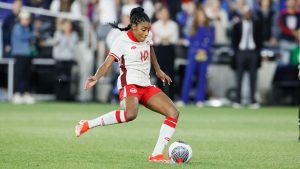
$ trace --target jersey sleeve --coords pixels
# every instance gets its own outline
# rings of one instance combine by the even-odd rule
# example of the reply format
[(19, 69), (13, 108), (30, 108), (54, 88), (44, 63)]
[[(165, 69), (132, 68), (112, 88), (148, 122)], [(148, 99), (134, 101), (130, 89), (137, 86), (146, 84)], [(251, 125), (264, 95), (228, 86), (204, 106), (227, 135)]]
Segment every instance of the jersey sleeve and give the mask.
[(120, 61), (121, 56), (124, 54), (123, 52), (125, 45), (123, 41), (119, 38), (117, 38), (112, 44), (112, 46), (108, 55), (112, 56), (113, 57), (114, 57), (116, 62)]

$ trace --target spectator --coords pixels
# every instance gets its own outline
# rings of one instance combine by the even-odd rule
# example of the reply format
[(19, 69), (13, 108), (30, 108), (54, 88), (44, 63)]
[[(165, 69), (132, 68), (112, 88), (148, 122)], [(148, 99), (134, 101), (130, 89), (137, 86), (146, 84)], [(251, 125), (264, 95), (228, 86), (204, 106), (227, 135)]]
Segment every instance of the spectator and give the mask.
[(98, 22), (96, 30), (97, 30), (98, 48), (97, 46), (98, 56), (98, 60), (96, 63), (100, 64), (103, 62), (106, 55), (106, 51), (105, 40), (107, 36), (107, 35), (111, 29), (110, 25), (108, 25), (108, 23), (112, 23), (117, 21), (117, 8), (116, 10), (117, 4), (117, 0), (100, 0), (98, 4)]
[(257, 18), (262, 25), (261, 24), (262, 33), (262, 37), (263, 43), (271, 44), (274, 40), (272, 40), (276, 38), (274, 36), (273, 38), (272, 31), (273, 20), (275, 13), (275, 12), (272, 8), (272, 0), (260, 0), (259, 3), (260, 8), (256, 11)]
[[(88, 34), (90, 41), (88, 43), (90, 48), (92, 49), (96, 49), (97, 47), (97, 36), (94, 36), (98, 33), (96, 33), (98, 24), (99, 24), (99, 12), (98, 8), (99, 4), (99, 0), (89, 0), (86, 2), (87, 4), (85, 11), (85, 14), (88, 18), (90, 22), (90, 31), (89, 29)], [(81, 2), (84, 1), (86, 0), (81, 0)], [(93, 57), (94, 59), (94, 56)]]
[(12, 8), (12, 12), (6, 16), (3, 22), (2, 27), (2, 32), (3, 52), (3, 57), (5, 57), (7, 58), (11, 56), (11, 36), (13, 28), (18, 21), (18, 16), (21, 10), (22, 4), (22, 0), (15, 0), (13, 3)]
[(152, 1), (153, 0), (144, 0), (142, 5), (144, 9), (146, 14), (151, 18), (152, 18), (155, 10), (154, 9), (154, 5)]
[(65, 83), (65, 84), (62, 89), (59, 83), (56, 87), (56, 92), (55, 92), (58, 100), (71, 100), (72, 98), (70, 87), (70, 83), (72, 78), (72, 67), (73, 67), (76, 55), (75, 51), (78, 41), (78, 37), (77, 33), (73, 30), (72, 22), (68, 20), (64, 20), (62, 21), (61, 30), (60, 28), (55, 32), (53, 40), (49, 40), (43, 44), (46, 45), (53, 45), (53, 57), (56, 61), (55, 71), (56, 75), (56, 79), (58, 79), (61, 83)]
[[(116, 61), (113, 65), (113, 69), (110, 82), (112, 88), (108, 97), (108, 101), (112, 103), (116, 103), (118, 100), (118, 94), (117, 83), (117, 79), (119, 75), (119, 63), (117, 62)], [(121, 13), (121, 23), (118, 24), (118, 26), (123, 28), (128, 26), (130, 23), (130, 15), (131, 9), (129, 9), (123, 8)], [(119, 29), (111, 29), (106, 38), (106, 45), (107, 45), (110, 50), (115, 39), (122, 33)]]
[(34, 33), (30, 30), (29, 26), (31, 21), (30, 20), (30, 14), (27, 12), (22, 11), (19, 15), (20, 23), (17, 23), (14, 27), (12, 33), (11, 41), (12, 43), (12, 54), (15, 58), (16, 59), (15, 66), (15, 93), (13, 97), (12, 102), (15, 104), (19, 104), (23, 103), (32, 104), (35, 102), (34, 98), (30, 95), (29, 90), (30, 92), (30, 85), (29, 85), (31, 73), (30, 71), (31, 65), (31, 44), (34, 37)]
[[(162, 7), (159, 12), (159, 20), (153, 23), (152, 28), (152, 29), (154, 36), (154, 42), (157, 53), (157, 58), (158, 62), (162, 68), (162, 70), (168, 74), (171, 78), (172, 79), (174, 79), (174, 69), (175, 55), (176, 57), (175, 50), (175, 44), (177, 43), (179, 35), (179, 32), (177, 24), (174, 21), (170, 20), (170, 16), (169, 11), (167, 7)], [(174, 99), (174, 95), (175, 91), (174, 89), (174, 85), (164, 87), (162, 82), (158, 79), (157, 80), (157, 86), (163, 90), (171, 99)]]
[(286, 9), (280, 12), (278, 22), (280, 30), (280, 35), (279, 44), (282, 58), (281, 61), (284, 64), (288, 64), (289, 60), (290, 60), (290, 49), (295, 48), (297, 44), (296, 41), (297, 34), (296, 31), (300, 26), (300, 13), (297, 9), (297, 0), (287, 0), (286, 3)]
[(159, 16), (157, 15), (159, 15), (159, 11), (163, 6), (162, 2), (158, 1), (157, 0), (154, 4), (154, 13), (151, 19), (152, 23), (156, 22), (158, 20)]
[(54, 12), (70, 12), (74, 18), (80, 18), (82, 16), (80, 6), (78, 1), (76, 0), (53, 0), (50, 6), (50, 10)]
[(224, 45), (228, 44), (227, 30), (228, 26), (228, 16), (226, 12), (226, 11), (221, 8), (220, 0), (208, 0), (207, 3), (207, 7), (206, 5), (205, 11), (209, 19), (212, 21), (215, 28), (215, 44), (218, 45)]
[[(176, 16), (181, 10), (181, 6), (183, 2), (184, 4), (187, 0), (161, 0), (160, 3), (165, 6), (168, 7), (170, 15), (170, 17), (172, 20), (176, 20)], [(157, 1), (155, 2), (160, 2), (155, 0), (154, 1), (154, 2)], [(191, 0), (188, 0), (189, 1)]]
[(122, 7), (122, 12), (124, 10), (125, 11), (129, 11), (134, 8), (138, 7), (139, 5), (137, 2), (137, 0), (125, 0), (125, 2)]
[(46, 40), (52, 38), (55, 31), (55, 27), (52, 18), (41, 16), (36, 16), (33, 21), (33, 29), (34, 29), (36, 33), (35, 42), (37, 49), (38, 57), (43, 58), (52, 58), (52, 47), (47, 47), (41, 46), (41, 42)]
[(240, 20), (242, 16), (242, 10), (246, 5), (246, 4), (245, 0), (229, 0), (229, 7), (230, 5), (229, 14), (229, 18), (230, 22), (236, 22)]
[[(54, 21), (54, 17), (52, 17), (45, 15), (36, 14), (32, 14), (31, 16), (32, 24), (30, 24), (34, 27), (33, 29), (35, 30), (37, 37), (35, 37), (36, 41), (36, 45), (38, 50), (39, 57), (46, 58), (52, 57), (52, 52), (51, 48), (40, 48), (39, 43), (42, 40), (47, 39), (50, 37), (52, 37), (55, 30)], [(49, 9), (52, 2), (52, 0), (27, 0), (26, 6), (28, 6), (36, 8), (43, 8), (48, 10)]]
[[(119, 27), (127, 27), (130, 23), (130, 12), (132, 9), (127, 8), (123, 8), (121, 14), (122, 12), (121, 17), (121, 23), (118, 24)], [(106, 43), (109, 49), (112, 47), (112, 44), (116, 38), (117, 37), (122, 33), (119, 29), (112, 29), (108, 34), (106, 38)]]
[[(97, 36), (96, 42), (97, 44), (97, 51), (95, 61), (96, 65), (94, 66), (98, 67), (98, 65), (101, 65), (104, 61), (108, 51), (107, 48), (105, 41), (109, 32), (111, 31), (111, 26), (107, 23), (114, 23), (118, 21), (117, 10), (117, 8), (119, 4), (119, 0), (99, 0), (99, 1), (97, 9), (98, 12), (96, 28)], [(103, 83), (98, 83), (95, 94), (95, 99), (103, 100), (100, 98), (107, 98), (106, 96), (104, 97), (104, 94), (103, 89), (100, 88), (103, 86)]]
[(178, 106), (182, 106), (187, 103), (188, 103), (190, 95), (190, 90), (192, 86), (193, 79), (193, 75), (197, 72), (198, 76), (197, 81), (197, 91), (195, 97), (196, 105), (201, 108), (205, 99), (206, 91), (206, 81), (207, 67), (211, 59), (211, 49), (214, 42), (214, 27), (209, 25), (209, 22), (204, 10), (201, 8), (196, 10), (192, 25), (190, 32), (190, 36), (188, 37), (189, 41), (188, 58), (188, 62), (186, 68), (184, 79), (184, 82), (181, 95), (181, 100), (177, 104)]
[[(0, 20), (3, 21), (6, 16), (10, 13), (12, 12), (9, 10), (1, 9), (0, 12)], [(1, 2), (8, 3), (12, 3), (16, 0), (1, 0)]]
[(189, 34), (192, 24), (196, 7), (196, 5), (193, 1), (189, 1), (182, 4), (182, 11), (178, 13), (176, 18), (177, 22), (180, 26), (181, 29), (180, 32), (181, 37), (185, 37), (190, 35)]
[(73, 30), (73, 26), (71, 21), (69, 20), (63, 20), (62, 23), (62, 30), (57, 30), (55, 33), (53, 41), (54, 48), (53, 49), (53, 58), (59, 61), (73, 61), (75, 58), (75, 51), (76, 45), (78, 42), (78, 36), (76, 32), (74, 31)]
[(99, 1), (100, 0), (89, 0), (87, 6), (86, 15), (89, 19), (90, 21), (93, 25), (94, 26), (98, 19), (97, 15), (98, 13), (97, 8)]
[(259, 108), (259, 104), (256, 101), (255, 97), (257, 77), (257, 71), (260, 61), (259, 53), (262, 45), (262, 31), (260, 27), (261, 23), (253, 20), (252, 15), (250, 8), (246, 7), (244, 9), (244, 13), (243, 17), (241, 21), (236, 23), (233, 27), (232, 34), (232, 42), (233, 48), (235, 52), (234, 63), (236, 68), (237, 76), (237, 98), (236, 103), (232, 104), (235, 109), (241, 107), (241, 99), (242, 83), (244, 72), (248, 69), (250, 76), (250, 93), (251, 101), (250, 108)]
[(38, 8), (42, 8), (49, 9), (50, 5), (52, 0), (27, 0), (27, 2), (26, 6), (29, 6)]
[(100, 1), (98, 0), (77, 0), (78, 3), (80, 7), (80, 12), (82, 16), (86, 15), (88, 13), (89, 5), (92, 1), (92, 3), (95, 1)]

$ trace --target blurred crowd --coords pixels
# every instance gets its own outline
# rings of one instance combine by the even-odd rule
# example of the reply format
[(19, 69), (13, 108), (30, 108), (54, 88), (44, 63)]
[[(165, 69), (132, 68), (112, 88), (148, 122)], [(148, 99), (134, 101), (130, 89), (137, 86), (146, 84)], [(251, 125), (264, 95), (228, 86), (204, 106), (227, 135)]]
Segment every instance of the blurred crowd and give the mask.
[[(243, 105), (242, 96), (243, 78), (246, 71), (249, 75), (249, 98), (248, 105), (252, 108), (259, 108), (259, 103), (256, 98), (257, 88), (258, 70), (263, 62), (274, 61), (278, 66), (299, 65), (300, 56), (299, 48), (300, 32), (300, 0), (294, 0), (0, 0), (4, 2), (13, 3), (12, 11), (0, 10), (0, 14), (2, 22), (2, 30), (3, 58), (15, 58), (15, 82), (13, 103), (35, 103), (34, 99), (30, 94), (31, 90), (29, 80), (31, 75), (30, 70), (32, 58), (55, 58), (55, 71), (56, 79), (63, 80), (73, 75), (71, 69), (81, 61), (76, 56), (76, 48), (82, 40), (82, 25), (77, 22), (62, 18), (56, 18), (32, 14), (21, 10), (21, 6), (27, 6), (48, 9), (53, 12), (69, 12), (74, 19), (86, 16), (89, 20), (91, 36), (95, 37), (96, 44), (93, 56), (92, 68), (99, 66), (105, 58), (113, 41), (120, 31), (112, 29), (107, 23), (118, 22), (121, 27), (126, 27), (129, 23), (129, 17), (131, 9), (141, 5), (152, 20), (152, 30), (154, 37), (154, 43), (159, 62), (163, 70), (173, 78), (175, 84), (165, 87), (158, 79), (153, 79), (156, 85), (163, 89), (180, 106), (190, 103), (194, 103), (201, 108), (210, 96), (207, 90), (207, 78), (208, 68), (214, 61), (214, 51), (227, 46), (233, 53), (227, 65), (235, 72), (236, 84), (236, 95), (232, 101), (233, 107), (238, 108)], [(107, 97), (109, 102), (114, 100), (117, 93), (115, 86), (116, 78), (118, 74), (118, 65), (116, 64), (109, 75), (111, 89)], [(71, 93), (58, 88), (56, 88), (56, 96), (64, 101), (72, 98)], [(185, 66), (181, 74), (178, 67), (181, 63)], [(93, 73), (92, 69), (87, 71), (87, 75)], [(90, 100), (90, 97), (78, 100)], [(88, 42), (89, 46), (94, 42)]]

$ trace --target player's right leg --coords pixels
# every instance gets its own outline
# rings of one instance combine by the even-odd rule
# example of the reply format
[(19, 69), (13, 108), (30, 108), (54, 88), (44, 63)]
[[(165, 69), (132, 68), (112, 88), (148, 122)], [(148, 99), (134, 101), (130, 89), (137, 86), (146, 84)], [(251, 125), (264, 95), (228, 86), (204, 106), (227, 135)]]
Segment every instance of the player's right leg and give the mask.
[(138, 108), (139, 102), (137, 97), (135, 96), (128, 96), (122, 100), (122, 104), (123, 102), (125, 106), (123, 110), (116, 110), (112, 111), (94, 119), (88, 120), (81, 120), (78, 125), (75, 126), (75, 133), (77, 137), (78, 137), (90, 129), (95, 127), (98, 126), (104, 126), (109, 125), (122, 123), (134, 120), (137, 116), (138, 112)]
[[(154, 149), (152, 153), (149, 157), (149, 161), (154, 162), (165, 162), (169, 163), (170, 162), (169, 158), (165, 158), (163, 152), (166, 146), (171, 139), (175, 131), (179, 115), (179, 112), (172, 101), (165, 93), (161, 92), (160, 92), (153, 95), (148, 99), (143, 100), (141, 101), (145, 101), (144, 104), (147, 108), (151, 110), (159, 113), (165, 116), (165, 119), (160, 129), (159, 136), (157, 140), (157, 142)], [(151, 89), (154, 90), (154, 88)]]

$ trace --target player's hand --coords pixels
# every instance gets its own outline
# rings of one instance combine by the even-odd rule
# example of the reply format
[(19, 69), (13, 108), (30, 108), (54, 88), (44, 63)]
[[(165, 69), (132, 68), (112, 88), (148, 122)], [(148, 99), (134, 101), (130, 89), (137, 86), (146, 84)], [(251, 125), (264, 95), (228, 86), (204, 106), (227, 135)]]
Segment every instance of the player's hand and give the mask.
[(167, 82), (169, 86), (172, 81), (172, 79), (161, 70), (160, 70), (156, 72), (156, 76), (162, 81), (164, 86), (165, 86), (166, 81)]
[(86, 81), (84, 87), (85, 90), (88, 90), (92, 87), (97, 83), (97, 80), (95, 76), (90, 76)]

